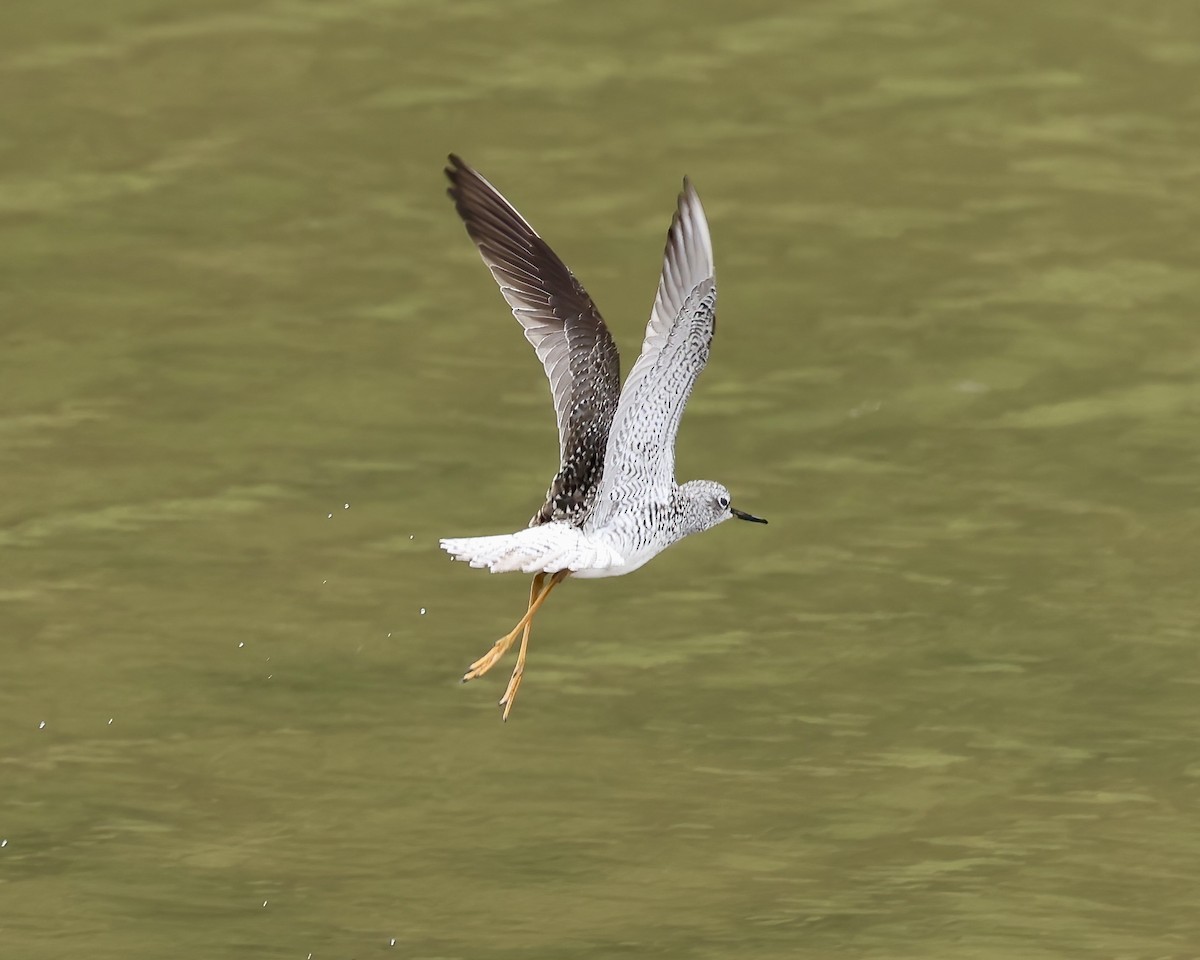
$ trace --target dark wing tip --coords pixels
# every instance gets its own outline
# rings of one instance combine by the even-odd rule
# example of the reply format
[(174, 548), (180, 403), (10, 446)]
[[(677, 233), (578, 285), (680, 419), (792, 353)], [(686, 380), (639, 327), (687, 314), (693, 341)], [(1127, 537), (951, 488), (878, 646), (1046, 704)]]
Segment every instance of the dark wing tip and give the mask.
[(461, 186), (460, 179), (463, 174), (473, 172), (469, 166), (455, 153), (449, 153), (448, 158), (448, 163), (443, 172), (451, 185), (447, 190), (448, 195), (453, 199), (457, 200), (459, 191)]
[[(457, 154), (450, 152), (444, 172), (449, 184), (446, 192), (475, 242), (479, 244), (485, 240), (481, 223), (481, 212), (488, 212), (493, 218), (499, 212), (502, 219), (510, 219), (503, 214), (512, 208), (491, 184)], [(520, 221), (520, 215), (511, 209), (511, 216)]]

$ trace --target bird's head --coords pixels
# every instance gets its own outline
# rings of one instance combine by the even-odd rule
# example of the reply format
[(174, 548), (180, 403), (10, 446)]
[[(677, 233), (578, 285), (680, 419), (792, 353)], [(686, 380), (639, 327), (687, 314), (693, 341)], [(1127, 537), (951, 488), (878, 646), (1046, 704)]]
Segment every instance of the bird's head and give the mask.
[(679, 492), (684, 501), (686, 516), (696, 525), (691, 532), (697, 532), (708, 529), (731, 518), (766, 524), (766, 520), (740, 510), (732, 505), (730, 493), (726, 487), (714, 481), (694, 480), (680, 485)]

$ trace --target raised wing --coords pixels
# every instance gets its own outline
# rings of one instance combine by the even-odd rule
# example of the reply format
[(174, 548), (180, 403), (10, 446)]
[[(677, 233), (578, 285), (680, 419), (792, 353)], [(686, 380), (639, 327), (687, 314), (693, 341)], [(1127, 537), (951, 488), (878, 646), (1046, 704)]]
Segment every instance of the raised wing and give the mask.
[(547, 501), (530, 522), (531, 526), (560, 518), (580, 523), (593, 500), (602, 475), (608, 436), (620, 391), (619, 352), (595, 304), (573, 274), (508, 201), (491, 184), (453, 153), (445, 172), (451, 184), (448, 191), (467, 230), (544, 367), (550, 383), (560, 437), (560, 468), (547, 494)]
[(619, 400), (608, 442), (601, 486), (591, 521), (600, 525), (631, 495), (666, 502), (674, 485), (674, 446), (680, 420), (694, 383), (707, 361), (716, 321), (715, 267), (708, 225), (698, 195), (687, 178), (668, 234), (660, 283), (640, 355), (629, 374)]

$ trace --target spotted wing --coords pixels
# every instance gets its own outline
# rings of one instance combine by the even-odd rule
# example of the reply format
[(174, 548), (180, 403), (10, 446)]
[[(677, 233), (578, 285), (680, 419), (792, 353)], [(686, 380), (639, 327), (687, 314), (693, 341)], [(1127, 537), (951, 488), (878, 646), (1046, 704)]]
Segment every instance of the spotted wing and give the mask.
[(668, 500), (674, 481), (674, 445), (683, 411), (696, 379), (707, 362), (716, 321), (715, 267), (708, 225), (698, 195), (686, 178), (668, 235), (659, 286), (641, 353), (627, 377), (615, 414), (607, 448), (602, 482), (590, 523), (601, 525), (631, 499)]
[(544, 367), (550, 383), (560, 437), (560, 468), (548, 491), (546, 502), (530, 522), (531, 526), (559, 519), (581, 522), (593, 500), (602, 475), (609, 430), (620, 393), (619, 352), (595, 304), (573, 274), (508, 201), (491, 184), (453, 153), (445, 172), (451, 184), (448, 192), (470, 235)]

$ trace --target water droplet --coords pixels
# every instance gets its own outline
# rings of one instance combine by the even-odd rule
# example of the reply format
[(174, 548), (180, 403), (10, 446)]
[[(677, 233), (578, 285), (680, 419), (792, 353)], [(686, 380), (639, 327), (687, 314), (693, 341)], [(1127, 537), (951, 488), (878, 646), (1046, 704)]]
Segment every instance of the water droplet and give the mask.
[(420, 615), (423, 615), (422, 616), (426, 614), (426, 609), (427, 608), (424, 607), (420, 608)]
[(46, 725), (46, 723), (44, 720), (39, 722), (38, 729), (44, 729)]
[(348, 502), (346, 503), (344, 503), (344, 509), (349, 509), (350, 505)]

